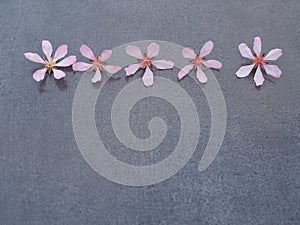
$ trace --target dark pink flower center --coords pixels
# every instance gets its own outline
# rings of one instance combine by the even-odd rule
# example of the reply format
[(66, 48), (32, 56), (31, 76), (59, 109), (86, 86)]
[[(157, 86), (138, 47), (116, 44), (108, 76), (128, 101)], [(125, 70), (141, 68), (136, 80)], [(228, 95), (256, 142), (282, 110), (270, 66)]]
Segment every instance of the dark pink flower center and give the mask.
[(152, 59), (146, 56), (141, 60), (141, 66), (142, 68), (151, 67), (152, 63)]
[(256, 56), (254, 60), (252, 60), (252, 63), (256, 64), (255, 65), (255, 66), (259, 66), (263, 67), (263, 65), (268, 63), (268, 62), (264, 60), (264, 54), (261, 55), (263, 56)]
[(205, 61), (205, 58), (202, 58), (197, 54), (195, 58), (192, 60), (192, 65), (193, 63), (196, 67), (201, 66), (203, 65), (203, 61)]
[(91, 61), (93, 65), (94, 69), (98, 68), (102, 70), (102, 66), (106, 63), (105, 62), (101, 60), (100, 56), (97, 56), (96, 59), (92, 60)]

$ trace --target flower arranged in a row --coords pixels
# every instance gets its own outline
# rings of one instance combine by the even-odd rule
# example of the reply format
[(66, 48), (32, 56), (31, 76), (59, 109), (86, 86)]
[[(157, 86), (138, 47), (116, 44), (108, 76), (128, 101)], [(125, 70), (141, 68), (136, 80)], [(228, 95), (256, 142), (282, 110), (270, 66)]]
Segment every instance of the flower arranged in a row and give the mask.
[[(93, 51), (86, 45), (81, 45), (80, 50), (81, 54), (89, 60), (89, 62), (77, 62), (76, 56), (73, 55), (66, 57), (68, 50), (68, 45), (63, 45), (59, 46), (53, 56), (53, 47), (49, 41), (45, 40), (42, 43), (42, 49), (45, 56), (43, 58), (36, 53), (29, 52), (24, 54), (27, 59), (42, 64), (43, 67), (33, 73), (33, 78), (38, 82), (44, 79), (45, 75), (53, 73), (54, 79), (60, 79), (65, 77), (65, 73), (58, 68), (72, 66), (73, 71), (84, 71), (91, 70), (95, 72), (91, 82), (95, 83), (101, 81), (101, 74), (104, 70), (111, 74), (114, 74), (121, 70), (121, 66), (112, 65), (108, 65), (106, 61), (112, 56), (112, 50), (104, 50), (99, 56), (95, 56)], [(276, 78), (280, 77), (281, 73), (280, 69), (275, 65), (270, 65), (269, 62), (278, 59), (282, 54), (282, 49), (273, 49), (267, 54), (261, 53), (261, 40), (258, 36), (254, 40), (254, 55), (247, 45), (243, 43), (239, 45), (239, 49), (242, 56), (251, 59), (251, 65), (241, 67), (236, 73), (237, 77), (247, 77), (254, 68), (255, 70), (254, 80), (257, 86), (263, 85), (264, 79), (262, 71)], [(147, 53), (143, 54), (138, 46), (128, 45), (125, 50), (128, 55), (136, 58), (137, 62), (125, 68), (126, 75), (130, 76), (134, 74), (140, 69), (145, 70), (142, 79), (145, 86), (149, 86), (153, 85), (154, 79), (152, 69), (154, 66), (158, 69), (173, 69), (174, 63), (169, 60), (156, 60), (155, 57), (159, 56), (160, 46), (156, 43), (151, 43), (147, 48)], [(202, 47), (199, 54), (196, 54), (192, 48), (184, 48), (182, 51), (182, 56), (190, 60), (190, 64), (183, 67), (178, 74), (179, 81), (194, 69), (196, 72), (196, 78), (202, 83), (206, 83), (208, 79), (203, 70), (205, 68), (220, 69), (222, 66), (221, 62), (214, 60), (207, 60), (206, 56), (210, 54), (213, 48), (213, 41), (208, 41)]]

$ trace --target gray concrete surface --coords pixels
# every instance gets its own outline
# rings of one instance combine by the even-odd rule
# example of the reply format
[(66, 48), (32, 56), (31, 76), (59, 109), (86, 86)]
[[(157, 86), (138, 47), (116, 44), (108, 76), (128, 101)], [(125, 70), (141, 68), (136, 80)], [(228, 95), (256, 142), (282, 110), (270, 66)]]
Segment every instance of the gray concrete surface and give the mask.
[[(300, 223), (300, 153), (300, 109), (299, 90), (300, 86), (299, 61), (300, 56), (299, 33), (300, 3), (296, 0), (277, 1), (269, 0), (237, 1), (233, 0), (187, 1), (158, 0), (152, 1), (99, 1), (95, 0), (77, 1), (1, 0), (0, 5), (0, 106), (0, 225), (107, 224), (170, 224), (174, 225), (197, 224), (254, 224), (287, 225)], [(94, 172), (82, 158), (74, 139), (71, 120), (72, 102), (76, 86), (82, 74), (67, 70), (67, 76), (63, 81), (55, 82), (52, 77), (41, 84), (34, 81), (31, 74), (38, 66), (24, 59), (23, 53), (29, 51), (41, 52), (40, 46), (43, 39), (49, 39), (55, 47), (64, 43), (69, 44), (69, 52), (83, 59), (79, 53), (79, 46), (84, 43), (99, 52), (105, 48), (112, 48), (131, 41), (149, 39), (166, 40), (197, 49), (209, 39), (215, 41), (215, 48), (210, 57), (221, 60), (224, 66), (220, 71), (215, 72), (225, 96), (228, 114), (227, 130), (221, 151), (210, 167), (204, 172), (198, 172), (198, 165), (209, 136), (210, 115), (204, 95), (192, 79), (186, 79), (180, 84), (186, 89), (198, 107), (202, 128), (197, 150), (188, 164), (173, 177), (161, 183), (145, 187), (129, 187), (110, 182)], [(99, 97), (96, 111), (99, 134), (115, 157), (134, 164), (146, 164), (167, 156), (177, 142), (180, 127), (176, 113), (172, 107), (159, 99), (150, 98), (142, 101), (133, 108), (130, 120), (134, 134), (142, 138), (149, 135), (143, 120), (157, 115), (165, 119), (172, 130), (154, 155), (142, 157), (133, 152), (125, 153), (113, 134), (109, 121), (111, 103), (119, 90), (132, 79), (121, 78), (112, 80)], [(285, 54), (276, 62), (283, 72), (280, 80), (269, 78), (261, 88), (255, 88), (252, 77), (237, 80), (234, 73), (246, 60), (240, 56), (237, 47), (241, 41), (251, 45), (256, 35), (262, 36), (264, 51), (280, 46)], [(167, 76), (175, 80), (177, 71), (156, 71), (157, 76)]]

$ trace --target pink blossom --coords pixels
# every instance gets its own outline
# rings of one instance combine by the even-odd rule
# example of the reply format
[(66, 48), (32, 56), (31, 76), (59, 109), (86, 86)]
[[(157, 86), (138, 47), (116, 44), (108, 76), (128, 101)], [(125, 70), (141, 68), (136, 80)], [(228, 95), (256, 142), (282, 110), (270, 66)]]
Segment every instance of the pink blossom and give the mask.
[(137, 46), (130, 45), (126, 47), (126, 53), (129, 55), (138, 59), (138, 63), (130, 65), (126, 68), (125, 69), (126, 75), (129, 76), (135, 74), (139, 68), (146, 69), (142, 78), (144, 85), (148, 87), (153, 85), (154, 79), (152, 70), (151, 70), (153, 65), (154, 66), (159, 69), (169, 69), (173, 68), (174, 64), (172, 61), (164, 60), (154, 60), (152, 59), (158, 55), (160, 50), (160, 46), (159, 45), (155, 43), (151, 43), (147, 48), (147, 54), (143, 55), (140, 49), (141, 48), (135, 47)]
[(256, 86), (260, 86), (263, 84), (264, 80), (263, 73), (262, 75), (262, 70), (264, 70), (267, 74), (272, 76), (276, 78), (280, 77), (282, 72), (281, 71), (278, 66), (274, 65), (269, 65), (269, 60), (277, 60), (282, 54), (282, 50), (280, 49), (275, 49), (271, 50), (266, 56), (264, 53), (261, 53), (261, 45), (262, 47), (261, 38), (259, 37), (255, 37), (254, 40), (253, 49), (255, 53), (256, 54), (252, 54), (251, 50), (249, 48), (245, 43), (241, 43), (239, 46), (239, 50), (242, 56), (246, 58), (251, 59), (252, 64), (245, 66), (240, 67), (238, 71), (236, 73), (237, 77), (241, 78), (243, 77), (247, 77), (253, 69), (256, 69), (255, 76), (254, 74), (254, 79)]
[(192, 69), (196, 69), (196, 78), (202, 83), (206, 83), (207, 81), (207, 77), (203, 71), (202, 69), (205, 67), (209, 68), (220, 69), (222, 66), (221, 62), (220, 62), (216, 60), (206, 60), (205, 56), (206, 56), (211, 53), (211, 52), (213, 48), (213, 42), (211, 41), (207, 41), (203, 46), (200, 51), (200, 54), (195, 54), (194, 50), (190, 48), (185, 48), (182, 50), (182, 54), (184, 58), (186, 58), (190, 59), (191, 64), (187, 65), (182, 68), (178, 74), (178, 76), (179, 80), (180, 80), (188, 74)]
[(42, 49), (45, 56), (44, 58), (40, 57), (37, 53), (33, 53), (29, 52), (28, 53), (24, 53), (24, 56), (31, 61), (38, 63), (43, 64), (41, 69), (38, 70), (33, 73), (33, 78), (38, 82), (44, 79), (46, 71), (47, 73), (47, 70), (49, 75), (53, 70), (54, 78), (56, 79), (60, 79), (64, 77), (65, 77), (65, 73), (57, 68), (58, 67), (67, 67), (75, 63), (76, 61), (76, 56), (69, 56), (65, 58), (64, 58), (67, 54), (68, 50), (68, 46), (67, 45), (63, 45), (59, 46), (54, 55), (55, 56), (52, 56), (53, 50), (53, 48), (50, 42), (46, 40), (42, 40)]
[(91, 49), (86, 45), (82, 45), (80, 48), (80, 51), (83, 56), (89, 59), (90, 59), (90, 63), (80, 62), (75, 63), (72, 67), (74, 71), (86, 71), (90, 69), (96, 72), (91, 80), (93, 83), (100, 82), (101, 80), (101, 72), (104, 70), (112, 74), (116, 73), (122, 68), (119, 66), (107, 65), (106, 60), (109, 59), (112, 54), (112, 50), (104, 50), (101, 54), (101, 55), (96, 57)]

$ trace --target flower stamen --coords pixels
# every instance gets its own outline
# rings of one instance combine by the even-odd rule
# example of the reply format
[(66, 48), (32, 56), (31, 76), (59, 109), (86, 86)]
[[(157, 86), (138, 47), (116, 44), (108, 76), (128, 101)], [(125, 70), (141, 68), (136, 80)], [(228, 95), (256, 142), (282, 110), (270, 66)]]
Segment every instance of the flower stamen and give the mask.
[(268, 62), (264, 60), (264, 58), (265, 54), (260, 55), (262, 56), (255, 56), (255, 58), (256, 59), (252, 60), (253, 65), (254, 63), (256, 68), (257, 67), (259, 66), (262, 67), (266, 64), (268, 64)]
[(145, 69), (147, 67), (151, 67), (152, 65), (152, 59), (146, 56), (144, 58), (140, 60), (141, 62), (141, 68)]
[(198, 53), (192, 61), (191, 59), (191, 63), (195, 65), (195, 67), (202, 66), (203, 66), (203, 62), (204, 60), (202, 57), (201, 59)]
[(56, 61), (52, 61), (52, 56), (50, 61), (46, 60), (45, 61), (45, 66), (44, 64), (43, 68), (47, 68), (48, 75), (49, 74), (51, 74), (52, 70), (55, 66), (56, 65)]
[(96, 70), (97, 68), (101, 70), (101, 71), (103, 70), (102, 66), (106, 64), (105, 62), (101, 60), (100, 56), (97, 56), (95, 60), (90, 60), (93, 65), (93, 69)]

